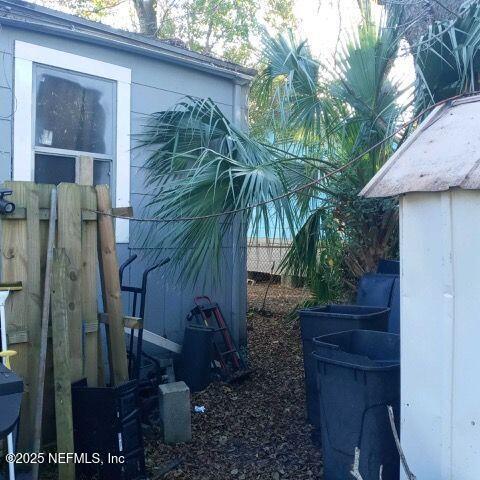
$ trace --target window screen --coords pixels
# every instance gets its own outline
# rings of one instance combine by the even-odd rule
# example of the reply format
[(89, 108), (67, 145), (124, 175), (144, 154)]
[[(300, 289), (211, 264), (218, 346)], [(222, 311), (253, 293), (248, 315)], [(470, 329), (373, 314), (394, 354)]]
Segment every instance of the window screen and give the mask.
[(35, 170), (34, 174), (36, 183), (44, 183), (57, 185), (62, 182), (75, 183), (75, 158), (71, 157), (55, 155), (41, 154), (37, 153), (35, 156)]
[(36, 100), (35, 145), (41, 147), (48, 147), (67, 150), (110, 155), (113, 150), (113, 135), (115, 86), (114, 82), (57, 69), (37, 65), (36, 70)]

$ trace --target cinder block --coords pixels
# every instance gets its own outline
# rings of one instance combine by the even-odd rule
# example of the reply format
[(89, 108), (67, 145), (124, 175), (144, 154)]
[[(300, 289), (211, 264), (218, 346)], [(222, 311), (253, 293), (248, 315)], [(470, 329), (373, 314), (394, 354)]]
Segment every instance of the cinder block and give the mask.
[(177, 382), (159, 385), (159, 402), (160, 418), (162, 429), (164, 443), (168, 444), (183, 443), (191, 441), (191, 420), (190, 397), (190, 390), (184, 381)]

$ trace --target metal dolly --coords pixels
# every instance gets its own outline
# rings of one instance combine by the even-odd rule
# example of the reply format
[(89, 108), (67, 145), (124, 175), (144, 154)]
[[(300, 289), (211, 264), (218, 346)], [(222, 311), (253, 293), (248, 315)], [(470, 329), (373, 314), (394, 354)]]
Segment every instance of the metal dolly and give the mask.
[[(171, 360), (166, 362), (151, 355), (143, 351), (143, 330), (146, 300), (148, 277), (152, 271), (168, 263), (170, 258), (163, 259), (154, 265), (144, 270), (142, 277), (142, 281), (141, 286), (124, 285), (123, 280), (123, 275), (126, 267), (137, 259), (137, 255), (133, 254), (119, 268), (120, 285), (121, 291), (126, 292), (133, 293), (131, 316), (136, 318), (138, 309), (138, 315), (141, 319), (141, 323), (138, 329), (136, 349), (134, 354), (134, 328), (130, 328), (130, 336), (128, 354), (128, 369), (130, 380), (134, 379), (138, 381), (139, 387), (139, 394), (142, 412), (142, 416), (144, 420), (148, 417), (150, 411), (156, 409), (158, 385), (163, 381), (164, 377), (163, 373), (166, 369), (168, 378), (172, 376), (173, 368)], [(155, 373), (151, 373), (145, 378), (141, 378), (142, 358), (145, 358), (154, 367)]]
[(143, 343), (143, 325), (145, 310), (148, 275), (154, 270), (168, 263), (170, 258), (163, 259), (158, 263), (144, 270), (142, 277), (142, 283), (140, 287), (136, 286), (123, 285), (123, 276), (125, 268), (138, 258), (135, 253), (127, 259), (119, 268), (120, 285), (121, 291), (133, 293), (133, 301), (131, 315), (136, 318), (138, 296), (140, 296), (139, 316), (142, 320), (142, 325), (138, 330), (136, 354), (133, 354), (134, 346), (134, 329), (130, 329), (130, 341), (128, 355), (128, 368), (130, 379), (139, 379), (139, 375), (142, 355), (146, 357), (152, 357), (142, 351)]
[(220, 367), (221, 376), (230, 381), (239, 379), (249, 375), (252, 373), (236, 346), (232, 338), (226, 322), (217, 303), (211, 301), (208, 296), (198, 296), (194, 298), (195, 308), (191, 310), (188, 319), (196, 318), (199, 323), (215, 329), (214, 346), (216, 359)]

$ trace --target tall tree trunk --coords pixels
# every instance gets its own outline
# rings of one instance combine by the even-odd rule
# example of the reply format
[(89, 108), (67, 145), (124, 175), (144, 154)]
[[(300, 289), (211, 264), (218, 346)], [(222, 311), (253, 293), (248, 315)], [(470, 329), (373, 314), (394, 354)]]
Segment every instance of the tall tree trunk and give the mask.
[(134, 7), (139, 21), (140, 31), (142, 34), (153, 37), (157, 37), (157, 27), (156, 4), (156, 0), (133, 0)]
[(405, 13), (404, 20), (404, 35), (410, 46), (414, 48), (421, 36), (427, 32), (429, 25), (437, 21), (451, 20), (455, 18), (465, 0), (396, 0), (396, 2), (385, 0), (379, 0), (379, 3), (385, 5), (387, 9), (394, 4), (404, 4)]

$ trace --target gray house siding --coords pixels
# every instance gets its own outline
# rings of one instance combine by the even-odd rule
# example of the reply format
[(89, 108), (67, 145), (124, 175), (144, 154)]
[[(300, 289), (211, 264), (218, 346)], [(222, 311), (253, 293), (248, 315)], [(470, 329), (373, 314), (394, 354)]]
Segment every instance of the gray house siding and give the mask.
[[(241, 123), (245, 115), (246, 87), (236, 85), (232, 80), (176, 64), (84, 42), (3, 25), (0, 31), (0, 58), (2, 66), (0, 70), (0, 181), (10, 179), (12, 168), (12, 129), (15, 110), (13, 67), (15, 39), (83, 56), (129, 68), (132, 74), (131, 95), (131, 134), (139, 133), (149, 114), (170, 107), (186, 95), (212, 98), (230, 119)], [(233, 237), (224, 243), (224, 267), (220, 281), (214, 286), (212, 281), (207, 280), (205, 287), (179, 284), (157, 272), (153, 272), (149, 280), (149, 295), (146, 308), (146, 329), (178, 342), (182, 340), (186, 315), (193, 305), (194, 295), (206, 294), (219, 303), (232, 329), (235, 339), (243, 344), (246, 340), (245, 325), (246, 305), (245, 256), (243, 243), (237, 244)], [(139, 258), (127, 273), (127, 280), (131, 283), (141, 281), (141, 273), (150, 260), (151, 251), (140, 239), (139, 225), (130, 221), (130, 243), (118, 245), (119, 260), (123, 261), (128, 255), (137, 254)], [(145, 155), (138, 151), (131, 151), (131, 202), (136, 216), (145, 215), (144, 207), (152, 196), (145, 188), (142, 182), (145, 176), (144, 163)], [(160, 252), (161, 257), (169, 255), (169, 251)]]

